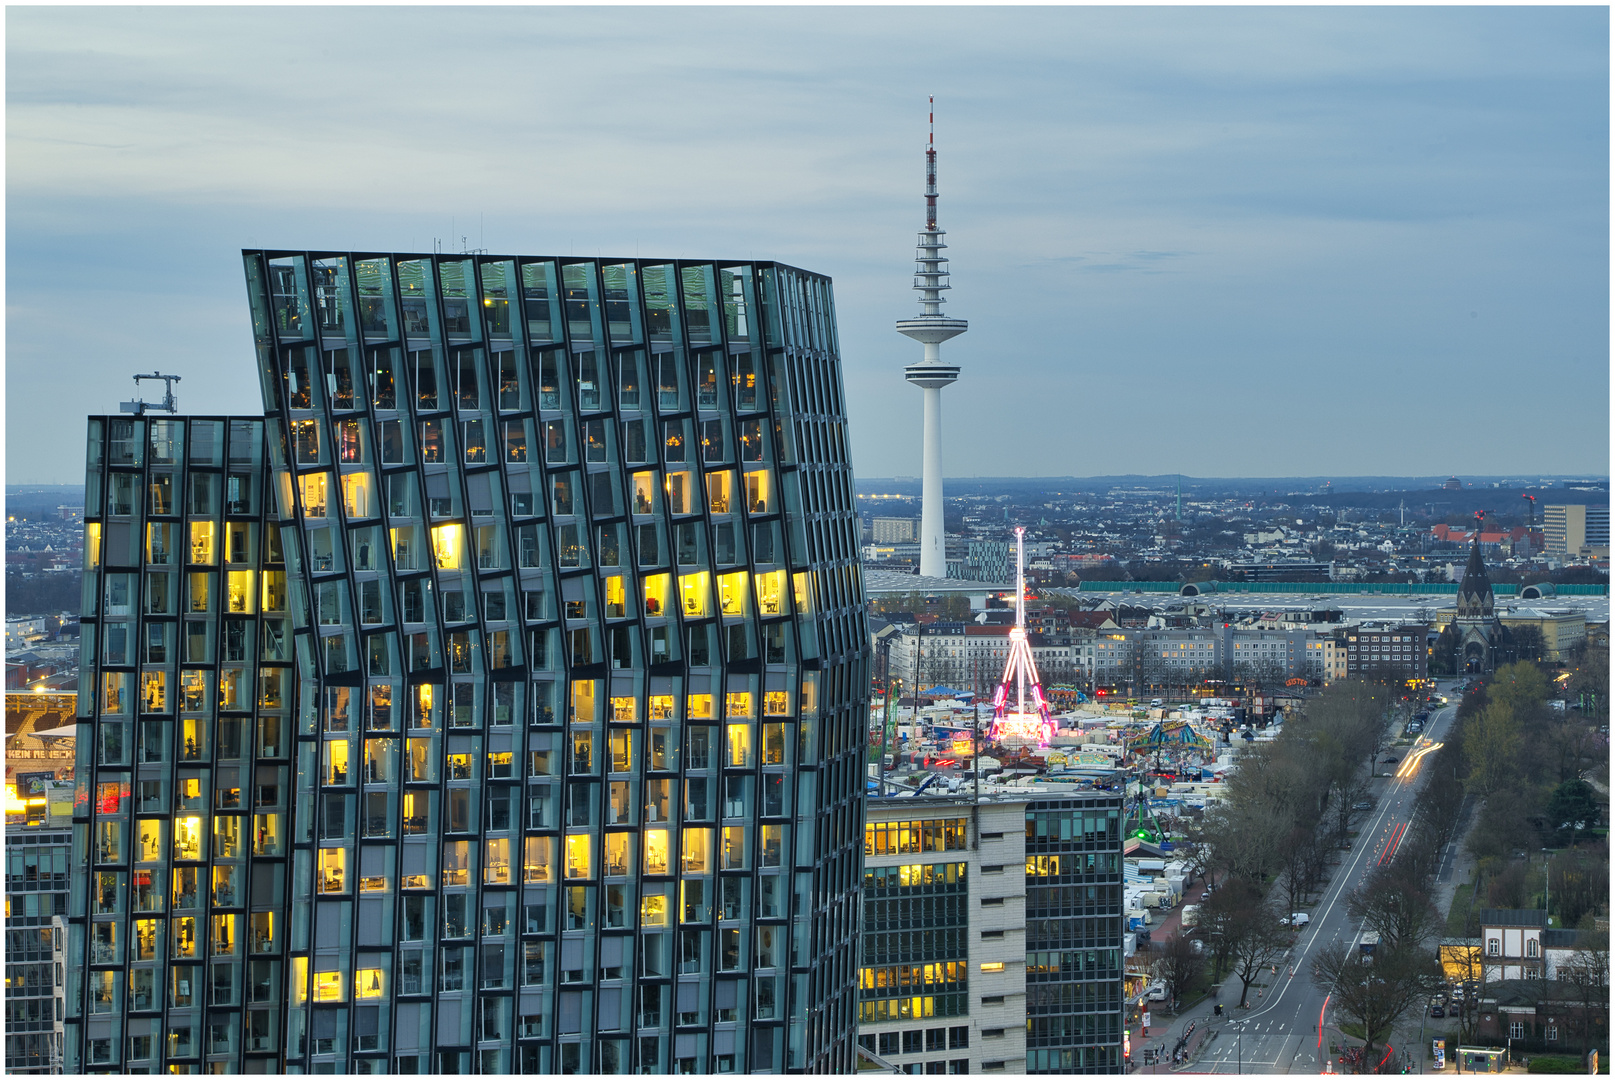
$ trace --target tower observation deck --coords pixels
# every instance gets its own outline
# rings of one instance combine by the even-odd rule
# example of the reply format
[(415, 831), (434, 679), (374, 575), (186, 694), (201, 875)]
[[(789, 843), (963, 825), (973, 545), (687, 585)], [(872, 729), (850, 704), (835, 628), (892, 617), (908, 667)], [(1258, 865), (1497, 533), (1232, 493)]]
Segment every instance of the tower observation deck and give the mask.
[(924, 424), (922, 478), (922, 509), (920, 535), (920, 570), (921, 576), (946, 577), (941, 466), (941, 390), (958, 379), (961, 368), (941, 362), (940, 344), (967, 331), (967, 321), (942, 316), (943, 291), (950, 289), (944, 232), (937, 224), (937, 176), (933, 109), (926, 153), (926, 224), (918, 235), (914, 289), (920, 293), (921, 316), (896, 321), (897, 331), (923, 344), (923, 360), (905, 368), (905, 380), (924, 391)]

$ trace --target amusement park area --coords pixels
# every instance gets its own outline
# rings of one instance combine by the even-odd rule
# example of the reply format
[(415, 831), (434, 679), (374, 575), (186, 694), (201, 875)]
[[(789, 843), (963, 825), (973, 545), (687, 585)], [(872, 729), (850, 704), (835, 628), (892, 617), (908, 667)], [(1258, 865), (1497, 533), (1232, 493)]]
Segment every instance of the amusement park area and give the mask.
[(879, 695), (871, 703), (868, 792), (872, 799), (948, 795), (973, 802), (1039, 800), (1070, 794), (1106, 792), (1120, 797), (1124, 813), (1121, 825), (1126, 1005), (1135, 1023), (1165, 991), (1151, 979), (1147, 954), (1152, 932), (1194, 924), (1194, 905), (1184, 906), (1186, 885), (1201, 871), (1179, 827), (1179, 819), (1199, 815), (1220, 797), (1242, 747), (1274, 740), (1284, 720), (1270, 697), (1256, 716), (1245, 697), (1202, 698), (1190, 703), (1089, 698), (1081, 689), (1067, 685), (1043, 686), (1027, 634), (1024, 576), (1021, 567), (1021, 529), (1016, 532), (1018, 591), (1003, 676), (989, 702), (976, 701), (972, 693), (945, 686), (926, 687), (899, 703), (895, 694)]
[(1283, 720), (1283, 699), (1274, 695), (1205, 697), (1182, 703), (1094, 696), (1072, 685), (1043, 686), (1027, 633), (1025, 577), (1021, 567), (1021, 530), (1017, 530), (1018, 591), (1003, 676), (990, 700), (980, 702), (972, 692), (942, 685), (923, 687), (900, 701), (895, 691), (874, 696), (870, 707), (869, 793), (878, 796), (943, 789), (959, 793), (968, 783), (974, 791), (1017, 790), (1021, 795), (1100, 790), (1126, 795), (1129, 809), (1127, 835), (1139, 843), (1172, 848), (1170, 824), (1186, 808), (1203, 809), (1234, 764), (1234, 746), (1273, 739)]

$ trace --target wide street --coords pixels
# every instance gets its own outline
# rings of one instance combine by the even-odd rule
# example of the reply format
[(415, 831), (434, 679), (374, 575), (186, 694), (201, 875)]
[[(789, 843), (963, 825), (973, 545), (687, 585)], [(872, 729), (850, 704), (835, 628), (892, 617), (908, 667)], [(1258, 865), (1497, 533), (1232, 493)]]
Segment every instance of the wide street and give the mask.
[[(1402, 758), (1397, 765), (1379, 765), (1375, 768), (1397, 774), (1374, 781), (1377, 804), (1358, 821), (1359, 833), (1322, 896), (1310, 912), (1313, 920), (1297, 934), (1295, 944), (1276, 972), (1253, 984), (1247, 1011), (1235, 1008), (1239, 999), (1239, 979), (1226, 977), (1219, 1000), (1226, 1016), (1212, 1019), (1210, 1002), (1176, 1019), (1170, 1030), (1146, 1041), (1144, 1045), (1165, 1045), (1169, 1048), (1191, 1020), (1197, 1023), (1197, 1033), (1211, 1025), (1192, 1062), (1176, 1071), (1195, 1073), (1258, 1073), (1321, 1072), (1323, 1057), (1328, 1054), (1331, 1019), (1325, 1012), (1325, 994), (1314, 987), (1309, 976), (1310, 963), (1323, 947), (1356, 942), (1363, 927), (1347, 913), (1349, 895), (1378, 864), (1391, 858), (1411, 821), (1420, 785), (1419, 751), (1440, 742), (1456, 714), (1457, 691), (1444, 690), (1454, 703), (1432, 712), (1419, 743), (1381, 755)], [(1319, 1038), (1320, 1016), (1327, 1032)]]

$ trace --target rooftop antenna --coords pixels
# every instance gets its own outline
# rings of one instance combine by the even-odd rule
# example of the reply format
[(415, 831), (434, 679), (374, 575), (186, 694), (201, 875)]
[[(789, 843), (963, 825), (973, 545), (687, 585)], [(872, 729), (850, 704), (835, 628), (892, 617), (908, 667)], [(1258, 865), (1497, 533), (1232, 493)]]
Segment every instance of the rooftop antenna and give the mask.
[(142, 415), (149, 410), (162, 410), (172, 414), (177, 413), (177, 399), (173, 391), (173, 383), (181, 382), (181, 377), (176, 375), (165, 375), (156, 370), (150, 375), (137, 374), (133, 376), (138, 392), (141, 381), (163, 381), (165, 385), (165, 394), (161, 403), (148, 403), (138, 397), (134, 400), (120, 403), (120, 412)]

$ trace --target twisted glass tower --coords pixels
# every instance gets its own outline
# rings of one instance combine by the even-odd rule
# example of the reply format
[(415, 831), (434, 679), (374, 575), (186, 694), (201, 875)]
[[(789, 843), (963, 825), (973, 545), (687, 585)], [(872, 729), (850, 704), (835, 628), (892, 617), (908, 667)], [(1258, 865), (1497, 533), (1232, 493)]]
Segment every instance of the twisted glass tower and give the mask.
[[(292, 1072), (725, 1072), (852, 1071), (862, 746), (868, 658), (840, 370), (828, 279), (775, 264), (246, 251), (244, 257), (263, 400), (264, 554), (286, 581), (281, 743), (251, 768), (278, 767), (283, 833), (262, 907), (285, 913), (264, 961), (277, 963), (273, 1030), (263, 1042), (211, 1042), (212, 1004), (201, 1000), (194, 1042), (162, 1044), (152, 1065)], [(92, 1040), (81, 990), (76, 1065), (123, 1068), (127, 1044)], [(178, 1006), (160, 993), (127, 1015), (170, 1020)], [(212, 867), (206, 845), (159, 870)], [(205, 835), (221, 811), (207, 800), (196, 827)]]

